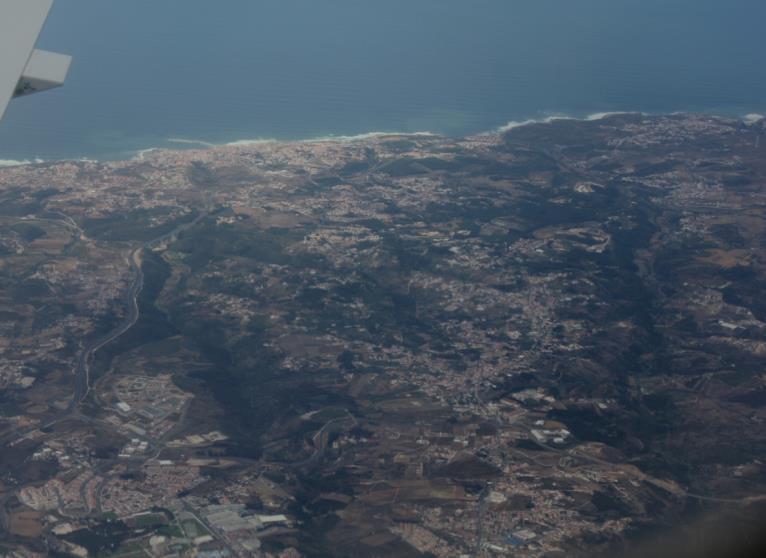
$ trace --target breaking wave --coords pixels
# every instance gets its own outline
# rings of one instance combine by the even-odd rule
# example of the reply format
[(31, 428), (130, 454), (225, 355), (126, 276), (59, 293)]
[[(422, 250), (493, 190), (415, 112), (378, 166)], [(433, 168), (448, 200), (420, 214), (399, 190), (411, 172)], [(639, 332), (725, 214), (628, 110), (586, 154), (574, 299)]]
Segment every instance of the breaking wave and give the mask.
[(20, 160), (4, 159), (0, 159), (0, 167), (5, 167), (22, 166), (34, 164), (44, 163), (45, 161), (41, 159), (29, 160)]
[(266, 144), (277, 143), (279, 142), (279, 140), (273, 139), (268, 139), (264, 138), (262, 139), (246, 139), (229, 142), (221, 145), (226, 146), (230, 146), (234, 147), (241, 146), (249, 146)]
[(169, 143), (191, 145), (197, 145), (205, 147), (214, 147), (217, 145), (206, 141), (191, 139), (183, 138), (179, 138), (173, 137), (166, 140)]
[(305, 143), (328, 142), (347, 142), (362, 141), (379, 138), (392, 137), (435, 137), (439, 134), (424, 131), (411, 133), (403, 132), (372, 132), (354, 135), (333, 135), (319, 136), (311, 138), (290, 140), (281, 140), (265, 138), (245, 139), (228, 142), (221, 145), (228, 146), (244, 146), (274, 143)]
[(555, 116), (551, 116), (540, 119), (529, 119), (521, 121), (511, 121), (500, 127), (495, 131), (503, 133), (518, 128), (534, 124), (545, 124), (560, 120), (575, 120), (571, 117), (562, 115), (557, 115)]
[(502, 133), (521, 127), (534, 124), (547, 124), (556, 121), (568, 120), (591, 121), (598, 121), (612, 116), (632, 114), (646, 114), (646, 113), (627, 111), (615, 111), (611, 112), (599, 112), (590, 114), (583, 117), (576, 117), (564, 114), (554, 115), (539, 119), (529, 119), (522, 121), (511, 121), (495, 130)]
[(372, 132), (354, 135), (331, 135), (323, 136), (301, 140), (303, 142), (323, 142), (328, 141), (347, 142), (362, 141), (372, 139), (390, 137), (436, 137), (439, 135), (432, 132), (423, 131), (410, 133), (402, 132)]
[(132, 159), (140, 161), (144, 159), (146, 155), (147, 155), (153, 152), (161, 151), (165, 148), (154, 147), (150, 147), (152, 148), (148, 148), (142, 149), (137, 151)]

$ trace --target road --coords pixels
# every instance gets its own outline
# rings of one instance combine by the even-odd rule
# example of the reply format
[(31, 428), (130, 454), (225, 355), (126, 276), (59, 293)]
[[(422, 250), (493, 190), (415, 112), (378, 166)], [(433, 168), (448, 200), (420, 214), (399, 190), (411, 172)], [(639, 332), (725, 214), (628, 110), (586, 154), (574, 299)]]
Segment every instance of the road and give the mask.
[(305, 460), (289, 465), (293, 468), (300, 469), (315, 464), (323, 455), (327, 448), (331, 434), (343, 432), (351, 428), (355, 427), (358, 423), (355, 417), (350, 414), (348, 410), (344, 409), (348, 416), (331, 419), (325, 423), (319, 431), (313, 436), (313, 440), (315, 449), (312, 455)]
[[(171, 231), (141, 244), (133, 249), (127, 259), (130, 267), (131, 280), (122, 297), (126, 310), (125, 315), (115, 327), (107, 333), (84, 343), (77, 358), (74, 370), (74, 385), (72, 399), (64, 410), (49, 417), (46, 423), (38, 427), (12, 431), (0, 439), (0, 447), (23, 437), (40, 428), (48, 428), (69, 418), (82, 418), (78, 412), (79, 405), (88, 394), (91, 388), (91, 364), (96, 353), (105, 346), (122, 336), (138, 322), (140, 315), (138, 300), (143, 284), (144, 278), (142, 268), (141, 255), (144, 250), (156, 248), (161, 244), (177, 237), (181, 232), (194, 226), (211, 213), (209, 202), (206, 200), (206, 208), (191, 221), (179, 225)], [(76, 232), (81, 241), (89, 240), (83, 230), (68, 216), (61, 214), (62, 218), (60, 223)], [(41, 219), (29, 218), (24, 221), (44, 221)]]
[[(25, 437), (36, 430), (48, 428), (67, 419), (75, 419), (89, 422), (93, 419), (80, 415), (78, 408), (80, 404), (88, 395), (92, 388), (91, 367), (95, 354), (101, 349), (126, 333), (137, 323), (140, 317), (140, 311), (138, 299), (144, 284), (141, 256), (144, 250), (158, 248), (161, 244), (174, 239), (183, 231), (192, 227), (212, 213), (210, 199), (205, 199), (205, 208), (192, 221), (179, 225), (169, 232), (143, 243), (132, 250), (127, 258), (130, 269), (131, 279), (122, 297), (123, 303), (126, 310), (125, 314), (118, 324), (107, 333), (84, 343), (77, 358), (74, 370), (74, 385), (71, 401), (64, 410), (49, 417), (44, 425), (23, 430), (13, 430), (0, 439), (0, 447)], [(34, 221), (57, 222), (68, 228), (76, 235), (78, 240), (86, 242), (89, 240), (85, 233), (73, 219), (65, 214), (56, 213), (61, 216), (62, 220), (31, 218), (22, 219), (22, 221)], [(0, 499), (0, 528), (7, 529), (8, 525), (7, 506), (15, 491), (9, 487), (5, 487), (6, 491)], [(101, 487), (96, 490), (99, 495)]]
[(143, 246), (133, 250), (129, 258), (132, 279), (124, 295), (124, 302), (127, 309), (126, 314), (120, 322), (112, 331), (101, 337), (87, 343), (79, 355), (75, 369), (75, 382), (73, 398), (64, 414), (71, 414), (88, 394), (91, 388), (90, 365), (96, 352), (121, 336), (133, 327), (137, 322), (140, 316), (138, 297), (143, 286), (143, 272), (141, 266), (141, 253), (144, 248)]

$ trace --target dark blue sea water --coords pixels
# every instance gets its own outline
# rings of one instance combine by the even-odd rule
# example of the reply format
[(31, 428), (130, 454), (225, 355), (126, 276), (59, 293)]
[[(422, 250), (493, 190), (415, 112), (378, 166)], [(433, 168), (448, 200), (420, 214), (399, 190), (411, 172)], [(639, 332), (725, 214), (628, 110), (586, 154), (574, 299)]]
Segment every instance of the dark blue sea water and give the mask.
[(171, 138), (217, 143), (256, 138), (291, 139), (381, 131), (431, 131), (456, 134), (494, 129), (508, 121), (564, 114), (579, 116), (605, 111), (634, 110), (653, 112), (702, 111), (735, 115), (766, 111), (766, 2), (759, 0), (58, 0), (38, 46), (75, 55), (68, 84), (60, 90), (15, 101), (0, 126), (0, 159), (130, 156), (135, 150), (155, 146), (185, 146)]

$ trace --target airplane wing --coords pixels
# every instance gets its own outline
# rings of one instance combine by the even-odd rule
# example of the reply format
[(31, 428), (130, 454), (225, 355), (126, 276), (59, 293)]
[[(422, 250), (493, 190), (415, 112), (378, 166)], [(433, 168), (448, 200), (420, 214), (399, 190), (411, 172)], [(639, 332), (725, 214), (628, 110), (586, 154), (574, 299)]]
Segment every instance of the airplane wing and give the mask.
[(62, 85), (66, 77), (72, 59), (68, 56), (35, 49), (35, 44), (51, 8), (54, 0), (0, 0), (0, 120), (11, 98), (41, 91)]

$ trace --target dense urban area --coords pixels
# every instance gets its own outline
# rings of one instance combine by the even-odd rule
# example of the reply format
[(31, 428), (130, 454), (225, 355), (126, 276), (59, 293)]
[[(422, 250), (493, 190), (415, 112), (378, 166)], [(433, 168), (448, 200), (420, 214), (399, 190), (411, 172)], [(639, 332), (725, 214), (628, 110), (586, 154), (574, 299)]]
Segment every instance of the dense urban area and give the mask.
[(378, 135), (334, 141), (256, 142), (200, 150), (148, 151), (132, 161), (44, 163), (0, 168), (0, 554), (12, 557), (403, 557), (590, 557), (670, 535), (679, 541), (723, 520), (735, 537), (762, 518), (766, 504), (766, 143), (766, 123), (692, 115), (654, 116), (627, 114), (582, 121), (560, 119), (462, 139), (427, 135)]

